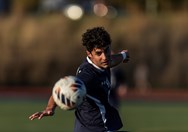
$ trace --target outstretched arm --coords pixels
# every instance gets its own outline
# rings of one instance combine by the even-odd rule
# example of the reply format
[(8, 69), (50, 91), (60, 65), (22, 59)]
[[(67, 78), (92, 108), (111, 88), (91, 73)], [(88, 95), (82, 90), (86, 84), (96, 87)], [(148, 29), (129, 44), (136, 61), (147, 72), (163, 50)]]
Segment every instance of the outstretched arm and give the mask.
[(45, 116), (50, 116), (54, 115), (55, 109), (57, 105), (56, 104), (54, 101), (52, 95), (49, 99), (48, 104), (45, 110), (40, 112), (37, 112), (33, 114), (28, 118), (31, 120), (33, 120), (37, 118), (38, 119), (40, 119), (44, 117)]
[(110, 66), (111, 68), (115, 66), (116, 66), (122, 62), (124, 63), (128, 62), (130, 57), (129, 56), (128, 50), (123, 50), (121, 53), (117, 54), (111, 55), (111, 62)]

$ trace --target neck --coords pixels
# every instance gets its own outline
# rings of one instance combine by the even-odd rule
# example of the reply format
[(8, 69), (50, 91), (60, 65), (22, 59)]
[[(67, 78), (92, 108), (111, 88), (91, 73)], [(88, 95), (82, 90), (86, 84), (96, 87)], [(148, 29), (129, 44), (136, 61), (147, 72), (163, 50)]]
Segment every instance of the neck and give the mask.
[(104, 71), (104, 69), (102, 69), (93, 63), (89, 57), (87, 55), (87, 61), (91, 64), (96, 68), (100, 70), (100, 71)]

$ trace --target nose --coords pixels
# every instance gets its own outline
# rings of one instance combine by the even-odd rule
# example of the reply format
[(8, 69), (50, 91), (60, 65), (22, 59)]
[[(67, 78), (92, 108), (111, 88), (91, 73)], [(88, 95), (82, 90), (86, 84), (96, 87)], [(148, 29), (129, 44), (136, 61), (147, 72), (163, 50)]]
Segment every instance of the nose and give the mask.
[(107, 53), (102, 53), (102, 59), (104, 60), (108, 60), (109, 56)]

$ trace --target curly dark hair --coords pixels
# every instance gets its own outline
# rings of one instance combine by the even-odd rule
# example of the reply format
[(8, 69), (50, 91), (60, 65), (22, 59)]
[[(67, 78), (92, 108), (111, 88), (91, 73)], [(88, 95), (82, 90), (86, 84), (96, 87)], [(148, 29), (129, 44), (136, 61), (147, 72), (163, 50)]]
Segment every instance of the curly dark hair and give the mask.
[(105, 47), (109, 45), (111, 45), (111, 39), (109, 33), (103, 28), (105, 27), (95, 27), (91, 29), (88, 29), (82, 36), (82, 41), (83, 47), (84, 45), (89, 52), (90, 52), (95, 48), (100, 48)]

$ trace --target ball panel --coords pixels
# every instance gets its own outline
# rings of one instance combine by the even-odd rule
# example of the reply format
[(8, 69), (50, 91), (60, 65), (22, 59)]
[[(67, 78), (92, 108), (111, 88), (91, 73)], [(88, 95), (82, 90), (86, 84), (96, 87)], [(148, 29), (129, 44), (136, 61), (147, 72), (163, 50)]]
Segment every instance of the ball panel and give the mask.
[(61, 109), (68, 110), (74, 109), (83, 102), (84, 97), (85, 99), (86, 93), (86, 89), (84, 84), (81, 80), (74, 76), (67, 76), (57, 81), (53, 88), (52, 93), (54, 100), (56, 103)]

